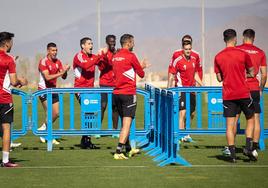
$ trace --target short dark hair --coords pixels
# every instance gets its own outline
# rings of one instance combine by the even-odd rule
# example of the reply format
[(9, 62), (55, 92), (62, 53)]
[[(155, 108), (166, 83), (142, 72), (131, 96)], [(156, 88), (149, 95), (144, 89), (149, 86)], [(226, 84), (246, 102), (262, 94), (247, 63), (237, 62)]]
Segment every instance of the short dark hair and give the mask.
[(131, 39), (135, 37), (134, 36), (130, 34), (125, 34), (121, 36), (120, 41), (121, 46), (122, 46)]
[(223, 32), (224, 41), (227, 42), (232, 39), (236, 37), (237, 35), (235, 30), (233, 29), (228, 29)]
[(47, 49), (49, 49), (51, 47), (57, 47), (57, 45), (55, 43), (51, 42), (47, 44)]
[(243, 36), (246, 38), (254, 39), (255, 37), (255, 31), (252, 29), (246, 29), (245, 31), (244, 29)]
[[(191, 36), (187, 34), (188, 35), (184, 35), (182, 38), (182, 43), (185, 41), (190, 41), (192, 44), (192, 37)], [(186, 40), (189, 39), (191, 40)]]
[(13, 33), (7, 32), (0, 32), (0, 46), (2, 46), (8, 41), (12, 40), (12, 39), (15, 35)]
[(182, 42), (182, 47), (184, 47), (186, 45), (192, 45), (192, 42), (188, 40), (186, 40)]
[(116, 36), (111, 34), (109, 35), (107, 35), (106, 38), (106, 44), (110, 38), (112, 38), (116, 40)]
[(92, 39), (88, 37), (85, 37), (81, 39), (80, 42), (80, 46), (82, 49), (82, 45), (86, 43), (86, 41), (91, 40), (92, 42)]

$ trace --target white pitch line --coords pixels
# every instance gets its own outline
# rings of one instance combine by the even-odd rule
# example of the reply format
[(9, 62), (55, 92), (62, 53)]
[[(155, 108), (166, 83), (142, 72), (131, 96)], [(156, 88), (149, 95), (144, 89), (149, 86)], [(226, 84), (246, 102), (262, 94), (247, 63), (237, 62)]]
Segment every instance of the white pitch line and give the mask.
[(234, 164), (230, 164), (228, 165), (193, 165), (189, 167), (185, 166), (174, 166), (172, 167), (187, 168), (268, 168), (268, 165), (240, 165)]
[(25, 166), (20, 166), (22, 167), (12, 168), (13, 169), (60, 169), (67, 168), (65, 169), (81, 168), (145, 168), (148, 166), (27, 166), (29, 167)]
[[(148, 166), (21, 166), (23, 167), (13, 168), (11, 169), (65, 169), (85, 168), (151, 168)], [(268, 165), (241, 165), (232, 164), (228, 165), (193, 165), (190, 167), (177, 165), (173, 166), (167, 166), (165, 167), (178, 168), (189, 168), (187, 169), (196, 168), (268, 168)], [(160, 168), (162, 167), (157, 167)]]

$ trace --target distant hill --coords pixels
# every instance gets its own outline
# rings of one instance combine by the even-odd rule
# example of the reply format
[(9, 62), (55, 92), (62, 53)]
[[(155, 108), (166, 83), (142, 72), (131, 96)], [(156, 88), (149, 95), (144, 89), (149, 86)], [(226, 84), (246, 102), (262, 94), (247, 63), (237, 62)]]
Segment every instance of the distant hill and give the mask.
[[(102, 44), (106, 34), (115, 34), (118, 38), (117, 47), (119, 47), (119, 37), (124, 33), (132, 33), (135, 37), (136, 46), (135, 51), (140, 58), (147, 57), (150, 61), (152, 65), (149, 71), (156, 71), (160, 72), (166, 71), (172, 53), (175, 49), (180, 48), (180, 38), (185, 34), (191, 34), (194, 39), (194, 49), (201, 52), (201, 10), (198, 8), (167, 8), (156, 10), (141, 10), (135, 11), (102, 13)], [(206, 9), (206, 61), (205, 70), (212, 66), (214, 55), (225, 46), (222, 40), (222, 34), (223, 30), (230, 27), (237, 29), (239, 36), (245, 28), (254, 28), (257, 33), (256, 44), (268, 52), (268, 41), (267, 37), (268, 25), (268, 1), (264, 0), (253, 5), (246, 5), (237, 7), (217, 8), (212, 8)], [(79, 43), (80, 38), (87, 36), (92, 37), (96, 47), (97, 39), (96, 14), (89, 15), (82, 19), (48, 35), (40, 38), (38, 40), (32, 41), (15, 46), (14, 53), (23, 57), (31, 58), (34, 65), (31, 72), (36, 71), (36, 62), (34, 62), (36, 54), (45, 53), (46, 51), (45, 47), (48, 42), (53, 41), (58, 44), (59, 52), (59, 56), (64, 62), (71, 63), (75, 53), (80, 50)]]

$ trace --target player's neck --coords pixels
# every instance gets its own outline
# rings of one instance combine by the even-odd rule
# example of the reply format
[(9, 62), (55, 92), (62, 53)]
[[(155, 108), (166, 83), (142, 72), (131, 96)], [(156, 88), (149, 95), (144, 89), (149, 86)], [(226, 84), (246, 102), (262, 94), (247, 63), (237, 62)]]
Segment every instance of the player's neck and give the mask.
[(236, 46), (235, 43), (231, 42), (230, 43), (226, 43), (226, 47), (228, 48), (229, 47), (235, 47)]
[(253, 42), (251, 41), (244, 41), (243, 44), (249, 45), (253, 45)]
[(0, 51), (8, 52), (6, 51), (8, 50), (4, 47), (0, 47)]

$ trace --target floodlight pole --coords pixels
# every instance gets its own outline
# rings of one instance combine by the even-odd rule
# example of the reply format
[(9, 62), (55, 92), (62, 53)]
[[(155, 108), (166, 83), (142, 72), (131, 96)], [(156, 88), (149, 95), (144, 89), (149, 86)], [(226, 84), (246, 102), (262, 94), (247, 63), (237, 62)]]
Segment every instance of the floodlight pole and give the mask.
[(205, 72), (205, 65), (204, 67), (205, 61), (205, 0), (201, 0), (202, 8), (201, 6), (202, 12), (201, 20), (202, 18), (201, 25), (202, 29), (201, 29), (202, 31), (200, 32), (202, 32), (201, 36), (202, 40), (202, 62), (203, 72)]
[(101, 0), (97, 0), (97, 39), (98, 49), (101, 48)]

